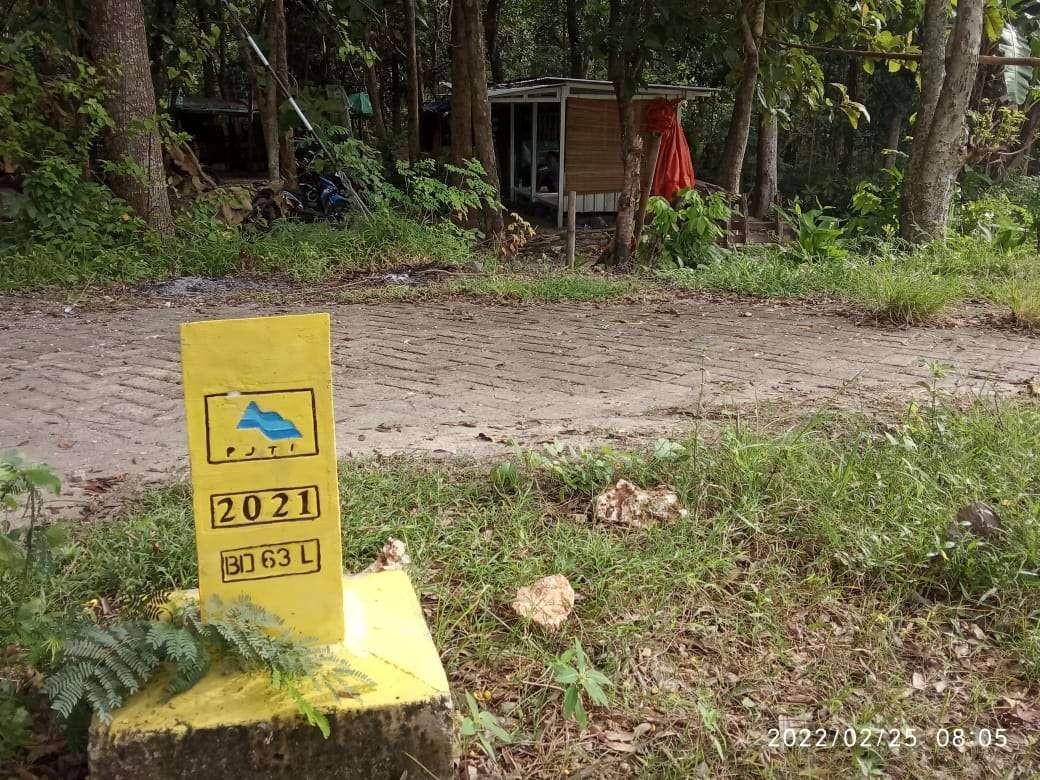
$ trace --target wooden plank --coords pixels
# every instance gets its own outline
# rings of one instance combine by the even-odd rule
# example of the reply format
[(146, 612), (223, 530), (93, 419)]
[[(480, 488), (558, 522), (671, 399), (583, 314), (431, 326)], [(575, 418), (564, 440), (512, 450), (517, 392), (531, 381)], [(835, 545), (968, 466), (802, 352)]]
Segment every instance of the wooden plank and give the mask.
[(567, 194), (568, 231), (567, 254), (568, 267), (572, 269), (575, 267), (576, 231), (576, 193), (572, 191)]

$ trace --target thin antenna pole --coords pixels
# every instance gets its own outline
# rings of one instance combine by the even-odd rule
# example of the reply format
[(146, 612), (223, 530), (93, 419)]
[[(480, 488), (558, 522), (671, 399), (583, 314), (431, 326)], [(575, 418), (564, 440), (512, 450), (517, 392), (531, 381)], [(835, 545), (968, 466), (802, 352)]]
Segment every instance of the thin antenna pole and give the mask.
[[(330, 163), (334, 162), (335, 158), (322, 136), (317, 132), (301, 109), (292, 95), (287, 85), (283, 82), (243, 23), (236, 10), (228, 1), (224, 0), (224, 4), (230, 12), (240, 30), (245, 37), (258, 58), (274, 80), (285, 96), (306, 129), (316, 140)], [(371, 216), (371, 213), (349, 181), (344, 182), (350, 194), (366, 216)]]

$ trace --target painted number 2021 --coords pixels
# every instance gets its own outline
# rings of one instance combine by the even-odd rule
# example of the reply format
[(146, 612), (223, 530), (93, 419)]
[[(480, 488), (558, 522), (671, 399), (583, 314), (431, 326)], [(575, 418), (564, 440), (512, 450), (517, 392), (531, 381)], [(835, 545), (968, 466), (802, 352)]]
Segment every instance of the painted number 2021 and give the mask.
[(319, 499), (317, 486), (299, 487), (253, 491), (228, 494), (216, 494), (211, 497), (212, 528), (240, 527), (261, 524), (315, 519), (319, 514)]

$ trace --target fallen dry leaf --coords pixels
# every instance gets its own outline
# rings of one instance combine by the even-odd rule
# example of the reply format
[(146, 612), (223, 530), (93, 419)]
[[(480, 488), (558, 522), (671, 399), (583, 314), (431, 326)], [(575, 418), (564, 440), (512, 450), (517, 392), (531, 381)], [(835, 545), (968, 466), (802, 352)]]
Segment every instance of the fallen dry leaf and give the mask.
[(646, 527), (656, 522), (670, 522), (687, 515), (688, 511), (683, 508), (674, 490), (666, 486), (661, 486), (648, 490), (644, 490), (623, 479), (614, 486), (595, 498), (593, 504), (593, 517), (598, 522), (641, 528)]
[(511, 608), (520, 616), (526, 618), (538, 625), (552, 629), (559, 628), (565, 621), (573, 609), (575, 598), (574, 590), (565, 576), (557, 574), (545, 577), (526, 587), (520, 587)]
[(403, 569), (411, 563), (410, 557), (407, 553), (405, 542), (390, 537), (384, 545), (373, 562), (362, 573), (370, 573)]

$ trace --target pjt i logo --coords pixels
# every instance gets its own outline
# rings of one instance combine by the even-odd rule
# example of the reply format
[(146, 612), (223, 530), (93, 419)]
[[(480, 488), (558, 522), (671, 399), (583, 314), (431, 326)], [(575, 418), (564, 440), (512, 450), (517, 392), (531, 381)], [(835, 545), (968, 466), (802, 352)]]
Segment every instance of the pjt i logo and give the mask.
[(206, 395), (207, 456), (210, 464), (307, 456), (318, 454), (313, 390), (307, 389), (283, 391), (235, 392)]

